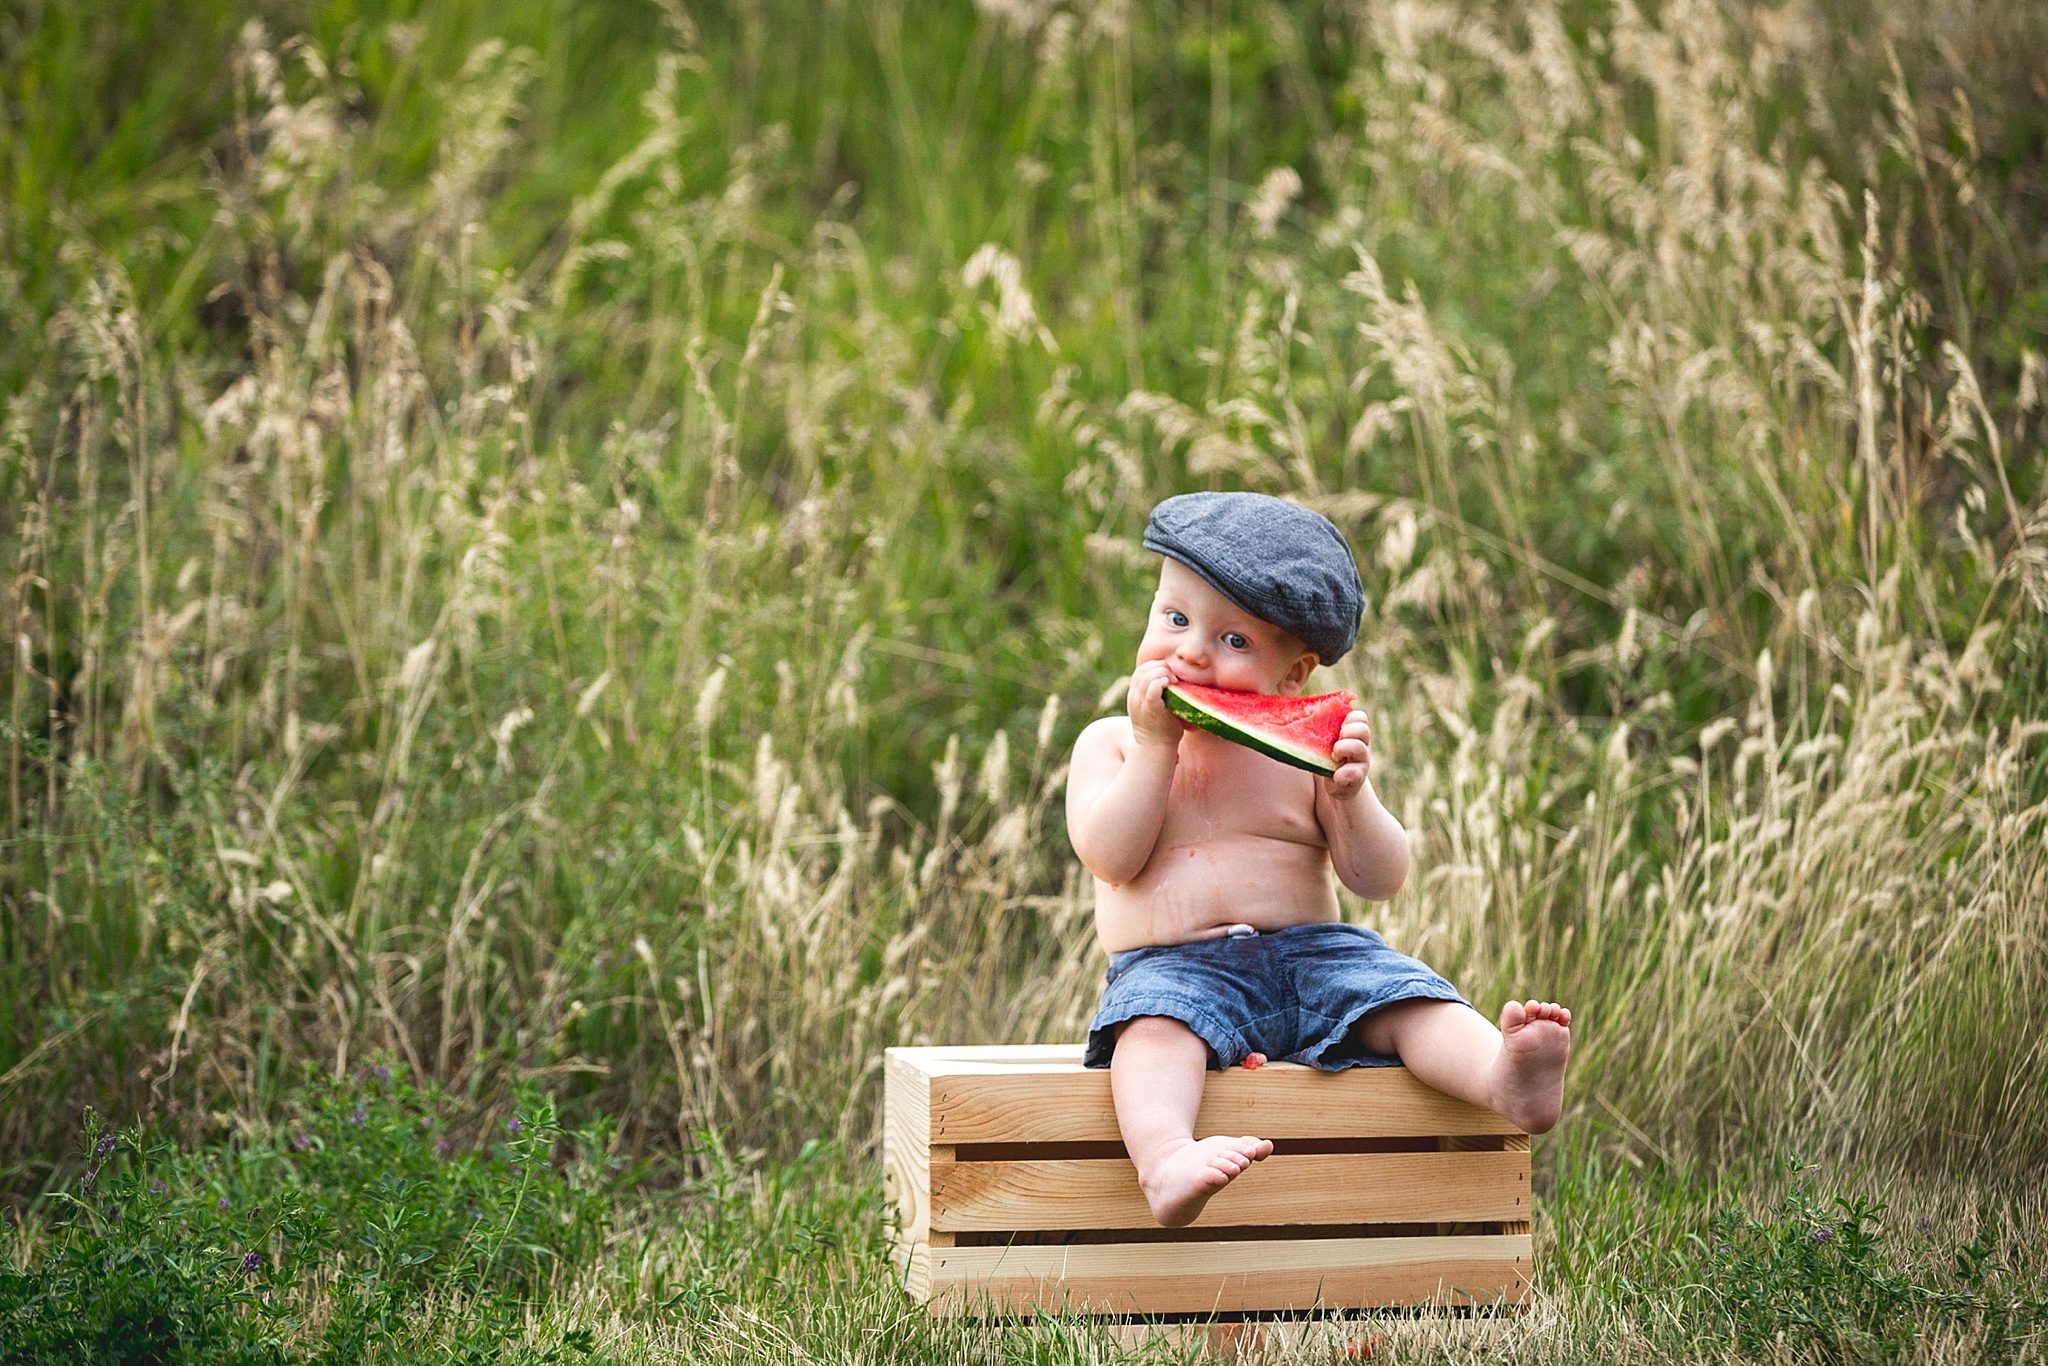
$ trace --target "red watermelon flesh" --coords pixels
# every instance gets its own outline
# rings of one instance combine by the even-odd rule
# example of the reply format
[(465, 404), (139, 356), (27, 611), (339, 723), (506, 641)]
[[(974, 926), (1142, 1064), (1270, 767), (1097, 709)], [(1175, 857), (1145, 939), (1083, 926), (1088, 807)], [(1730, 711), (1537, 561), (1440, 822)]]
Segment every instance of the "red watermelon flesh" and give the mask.
[(1169, 710), (1186, 722), (1292, 766), (1328, 777), (1338, 768), (1332, 754), (1346, 716), (1357, 705), (1354, 695), (1343, 691), (1307, 697), (1238, 692), (1176, 682), (1165, 689), (1164, 700)]

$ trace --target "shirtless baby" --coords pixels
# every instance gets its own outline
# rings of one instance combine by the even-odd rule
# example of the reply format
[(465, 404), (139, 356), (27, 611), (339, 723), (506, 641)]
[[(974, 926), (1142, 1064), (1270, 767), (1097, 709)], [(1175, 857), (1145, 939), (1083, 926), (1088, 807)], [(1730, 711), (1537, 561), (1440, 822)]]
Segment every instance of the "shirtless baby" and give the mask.
[(1375, 932), (1341, 923), (1331, 873), (1357, 896), (1380, 901), (1396, 894), (1409, 866), (1407, 835), (1369, 783), (1371, 729), (1364, 711), (1349, 713), (1328, 779), (1294, 769), (1178, 721), (1161, 699), (1171, 681), (1266, 694), (1300, 694), (1318, 663), (1333, 663), (1353, 646), (1364, 596), (1344, 537), (1321, 515), (1265, 495), (1198, 493), (1169, 499), (1153, 511), (1144, 545), (1166, 557), (1128, 691), (1127, 716), (1093, 722), (1076, 741), (1069, 778), (1068, 821), (1075, 852), (1096, 879), (1096, 932), (1112, 963), (1085, 1053), (1088, 1066), (1109, 1066), (1117, 1120), (1153, 1214), (1164, 1226), (1186, 1226), (1229, 1181), (1273, 1150), (1259, 1137), (1194, 1134), (1206, 1070), (1229, 1068), (1260, 1054), (1328, 1069), (1401, 1064), (1437, 1090), (1491, 1108), (1533, 1134), (1557, 1123), (1570, 1044), (1570, 1011), (1549, 1001), (1507, 1002), (1495, 1028), (1425, 964), (1391, 950)]

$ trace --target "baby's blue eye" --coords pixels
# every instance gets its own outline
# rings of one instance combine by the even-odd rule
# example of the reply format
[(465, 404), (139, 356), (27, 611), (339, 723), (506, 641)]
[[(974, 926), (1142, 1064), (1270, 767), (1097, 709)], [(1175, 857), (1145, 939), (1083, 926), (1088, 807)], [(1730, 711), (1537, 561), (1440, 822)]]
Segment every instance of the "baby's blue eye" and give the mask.
[(1170, 623), (1176, 627), (1185, 627), (1188, 623), (1188, 618), (1180, 612), (1169, 610), (1166, 615)]
[(1249, 648), (1250, 644), (1249, 640), (1240, 633), (1231, 632), (1225, 634), (1224, 639), (1225, 643), (1232, 648), (1241, 650)]

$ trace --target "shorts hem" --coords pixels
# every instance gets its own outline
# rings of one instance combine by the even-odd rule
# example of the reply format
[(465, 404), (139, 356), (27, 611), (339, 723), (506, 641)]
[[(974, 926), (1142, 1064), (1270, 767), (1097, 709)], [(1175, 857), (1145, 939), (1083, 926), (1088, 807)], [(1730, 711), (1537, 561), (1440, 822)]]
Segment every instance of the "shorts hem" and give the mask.
[(1117, 1042), (1116, 1027), (1137, 1018), (1152, 1016), (1172, 1019), (1186, 1026), (1204, 1043), (1210, 1054), (1208, 1070), (1221, 1071), (1236, 1066), (1252, 1051), (1243, 1031), (1230, 1025), (1206, 1010), (1179, 1002), (1155, 1001), (1133, 1003), (1100, 1011), (1091, 1023), (1084, 1051), (1083, 1066), (1092, 1069), (1105, 1069), (1110, 1066)]
[(1364, 1019), (1382, 1009), (1409, 1001), (1424, 1000), (1471, 1004), (1446, 981), (1415, 979), (1403, 989), (1347, 1013), (1335, 1028), (1289, 1058), (1322, 1071), (1334, 1072), (1359, 1067), (1394, 1067), (1403, 1065), (1398, 1056), (1365, 1052), (1361, 1045), (1334, 1058), (1329, 1056), (1332, 1050), (1340, 1049)]

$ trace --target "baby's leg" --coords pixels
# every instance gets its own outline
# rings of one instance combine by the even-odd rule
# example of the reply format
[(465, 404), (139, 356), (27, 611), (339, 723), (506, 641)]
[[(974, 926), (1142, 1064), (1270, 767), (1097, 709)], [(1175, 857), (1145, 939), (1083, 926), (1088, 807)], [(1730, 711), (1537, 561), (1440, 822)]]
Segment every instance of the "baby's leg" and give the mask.
[(1138, 1170), (1140, 1186), (1158, 1223), (1168, 1227), (1185, 1226), (1198, 1217), (1208, 1200), (1245, 1169), (1272, 1153), (1272, 1143), (1252, 1136), (1195, 1138), (1193, 1130), (1206, 1078), (1208, 1047), (1185, 1025), (1168, 1017), (1144, 1016), (1129, 1021), (1119, 1033), (1110, 1071), (1114, 1104), (1125, 1145)]
[(1448, 1094), (1491, 1108), (1532, 1134), (1554, 1127), (1560, 1114), (1564, 1076), (1570, 1049), (1570, 1010), (1550, 1002), (1507, 1002), (1498, 1030), (1471, 1008), (1459, 1002), (1412, 1000), (1377, 1010), (1359, 1024), (1364, 1045), (1372, 1052), (1395, 1055), (1419, 1080)]

